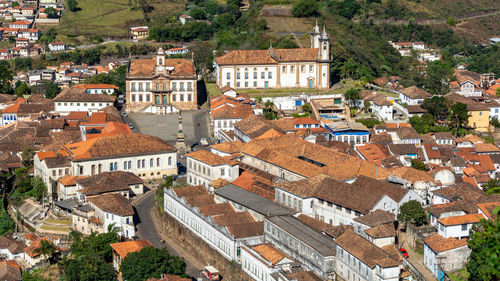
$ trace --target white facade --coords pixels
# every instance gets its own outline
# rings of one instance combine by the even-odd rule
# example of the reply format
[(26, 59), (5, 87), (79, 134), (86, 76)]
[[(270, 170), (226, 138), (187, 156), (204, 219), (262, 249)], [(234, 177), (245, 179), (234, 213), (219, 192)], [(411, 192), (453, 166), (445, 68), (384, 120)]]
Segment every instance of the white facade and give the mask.
[(495, 119), (500, 120), (500, 105), (498, 106), (490, 106), (489, 111), (490, 120), (494, 118), (497, 118)]
[(445, 238), (453, 237), (459, 239), (466, 237), (469, 237), (469, 234), (470, 230), (474, 224), (472, 223), (468, 223), (456, 225), (450, 225), (448, 226), (444, 225), (438, 221), (437, 222), (438, 234)]
[(215, 138), (221, 137), (220, 136), (220, 132), (221, 130), (228, 131), (234, 131), (234, 123), (241, 121), (243, 119), (214, 119), (213, 122), (213, 131)]
[(383, 268), (378, 265), (372, 268), (354, 255), (349, 252), (338, 245), (337, 244), (336, 265), (336, 271), (337, 275), (343, 278), (343, 280), (369, 281), (375, 280), (380, 281), (398, 281), (400, 274), (400, 270), (399, 266)]
[(483, 91), (475, 89), (477, 88), (477, 87), (475, 83), (467, 80), (467, 81), (461, 83), (460, 86), (460, 91), (457, 92), (462, 95), (467, 97), (476, 96), (481, 96)]
[(385, 121), (392, 121), (393, 119), (393, 106), (391, 105), (377, 105), (376, 103), (372, 102), (371, 103), (371, 107), (373, 114), (374, 114), (381, 119)]
[(275, 264), (273, 264), (269, 261), (262, 257), (259, 253), (255, 251), (251, 248), (244, 245), (242, 245), (241, 250), (241, 262), (242, 270), (255, 280), (260, 281), (275, 281), (275, 279), (270, 275), (278, 271), (281, 266), (291, 263), (293, 261), (285, 257), (282, 260)]
[(445, 271), (455, 271), (461, 269), (466, 263), (471, 251), (467, 246), (464, 246), (453, 249), (439, 253), (435, 253), (428, 245), (424, 243), (424, 265), (437, 277), (440, 270), (439, 268), (445, 269)]
[(96, 112), (101, 109), (106, 107), (113, 106), (113, 102), (67, 102), (57, 101), (59, 102), (54, 102), (55, 113), (56, 112), (64, 114), (67, 114), (73, 111), (86, 111), (91, 113)]
[(209, 184), (215, 180), (220, 178), (225, 179), (231, 182), (239, 177), (239, 166), (226, 164), (212, 166), (205, 163), (199, 160), (193, 158), (188, 155), (187, 158), (187, 180), (189, 185), (203, 185), (208, 189)]
[(156, 179), (175, 174), (177, 173), (177, 155), (174, 151), (170, 153), (152, 154), (148, 155), (134, 156), (123, 156), (112, 158), (80, 161), (71, 163), (71, 171), (74, 176), (89, 176), (97, 174), (101, 172), (114, 171), (122, 171), (131, 172), (143, 179)]
[(408, 105), (416, 105), (420, 104), (425, 100), (423, 99), (414, 99), (410, 97), (405, 95), (404, 93), (400, 92), (399, 93), (399, 99), (400, 99), (402, 103), (406, 103)]
[(198, 208), (189, 206), (185, 201), (184, 198), (178, 198), (172, 189), (165, 189), (164, 200), (164, 211), (169, 215), (180, 223), (190, 231), (201, 239), (225, 258), (230, 261), (240, 262), (240, 252), (239, 250), (243, 243), (250, 246), (260, 244), (262, 243), (262, 236), (248, 237), (240, 239), (235, 238), (228, 230), (227, 227), (219, 227), (209, 216), (205, 216), (199, 212)]
[(90, 204), (95, 210), (97, 217), (104, 223), (103, 227), (105, 232), (106, 230), (107, 232), (108, 226), (113, 225), (120, 229), (119, 234), (120, 236), (131, 239), (135, 234), (135, 228), (132, 215), (123, 216), (109, 212), (104, 211), (91, 202)]

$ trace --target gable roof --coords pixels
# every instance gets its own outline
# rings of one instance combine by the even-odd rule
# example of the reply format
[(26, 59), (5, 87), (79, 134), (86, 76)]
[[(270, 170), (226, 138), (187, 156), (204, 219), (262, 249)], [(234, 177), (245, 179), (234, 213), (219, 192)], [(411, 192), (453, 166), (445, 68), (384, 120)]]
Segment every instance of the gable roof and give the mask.
[(368, 226), (373, 227), (377, 225), (389, 223), (394, 222), (396, 219), (394, 214), (383, 210), (378, 209), (373, 212), (369, 214), (359, 217), (354, 218), (353, 220)]
[(186, 155), (189, 157), (204, 163), (211, 166), (229, 165), (232, 166), (236, 164), (236, 163), (227, 157), (223, 157), (205, 150), (197, 150), (199, 151), (192, 152)]
[(318, 57), (318, 48), (297, 48), (295, 49), (278, 49), (256, 50), (233, 50), (223, 55), (216, 58), (215, 61), (218, 65), (251, 65), (272, 64), (276, 64), (279, 62), (287, 62), (310, 61), (316, 61)]
[[(149, 59), (140, 59), (132, 60), (127, 73), (127, 77), (131, 78), (152, 77), (155, 72), (156, 62), (154, 57)], [(195, 68), (193, 62), (187, 59), (165, 59), (163, 64), (167, 67), (172, 67), (175, 69), (169, 75), (172, 77), (188, 77), (193, 78), (196, 74)]]
[(439, 253), (451, 250), (462, 247), (466, 247), (467, 245), (467, 239), (460, 239), (460, 240), (453, 237), (445, 238), (438, 234), (436, 234), (431, 236), (424, 239), (424, 243), (435, 253), (439, 254)]
[(148, 240), (133, 240), (135, 241), (130, 241), (114, 243), (111, 243), (110, 246), (113, 250), (115, 250), (122, 260), (129, 254), (134, 252), (138, 252), (147, 247), (153, 247), (152, 243)]
[(143, 155), (176, 152), (175, 148), (159, 138), (147, 135), (137, 133), (127, 135), (121, 134), (110, 136), (104, 136), (88, 140), (66, 145), (64, 146), (64, 150), (68, 153), (70, 158), (74, 161), (83, 161), (91, 159), (104, 159), (124, 156)]
[(401, 90), (402, 93), (406, 96), (412, 99), (423, 99), (431, 97), (432, 95), (426, 91), (415, 86), (412, 86)]
[(361, 236), (350, 230), (346, 231), (346, 232), (336, 239), (336, 243), (341, 247), (353, 255), (371, 268), (375, 268), (376, 264), (383, 268), (392, 267), (398, 267), (401, 263), (389, 257), (383, 250), (367, 240)]
[(65, 89), (58, 95), (54, 99), (55, 102), (114, 102), (116, 97), (111, 95), (105, 94), (91, 94), (85, 93), (86, 88), (74, 86), (69, 88)]
[(438, 222), (446, 226), (460, 225), (465, 224), (472, 224), (477, 223), (482, 219), (485, 217), (481, 214), (465, 214), (467, 215), (453, 216), (447, 217), (439, 219)]
[(115, 214), (121, 216), (127, 216), (134, 215), (134, 210), (130, 201), (121, 194), (116, 194), (112, 193), (110, 194), (106, 194), (88, 198), (88, 200), (101, 210), (105, 212)]
[(143, 180), (134, 174), (129, 172), (119, 171), (114, 171), (110, 172), (106, 172), (100, 173), (96, 175), (78, 179), (75, 181), (84, 188), (80, 192), (88, 196), (117, 191), (124, 190), (128, 190), (130, 185), (141, 184), (143, 183)]
[(251, 248), (258, 253), (265, 259), (270, 262), (271, 262), (272, 266), (278, 263), (287, 257), (281, 252), (269, 244), (260, 244), (252, 247)]
[(499, 216), (493, 213), (494, 209), (500, 206), (500, 201), (494, 201), (496, 202), (482, 203), (477, 204), (478, 208), (482, 211), (489, 220), (494, 220), (494, 219)]

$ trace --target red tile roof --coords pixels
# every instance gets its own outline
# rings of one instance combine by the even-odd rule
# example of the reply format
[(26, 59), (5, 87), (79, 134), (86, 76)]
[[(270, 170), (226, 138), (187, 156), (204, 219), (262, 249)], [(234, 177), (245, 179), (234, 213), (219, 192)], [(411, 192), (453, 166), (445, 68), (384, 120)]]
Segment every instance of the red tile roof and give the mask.
[(129, 254), (133, 252), (138, 252), (147, 247), (153, 247), (152, 243), (148, 240), (136, 240), (134, 241), (121, 242), (115, 243), (111, 243), (110, 245), (113, 250), (123, 259), (124, 258)]

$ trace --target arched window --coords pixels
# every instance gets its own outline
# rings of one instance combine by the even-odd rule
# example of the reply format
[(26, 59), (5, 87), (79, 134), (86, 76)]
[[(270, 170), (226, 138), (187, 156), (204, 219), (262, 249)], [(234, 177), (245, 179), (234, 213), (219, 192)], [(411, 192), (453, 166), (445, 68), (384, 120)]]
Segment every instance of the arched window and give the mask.
[(96, 169), (95, 165), (92, 165), (91, 168), (91, 174), (92, 176), (95, 175), (95, 167)]
[(169, 157), (168, 160), (168, 165), (172, 165), (172, 157)]
[(156, 162), (157, 167), (160, 167), (160, 158), (158, 158), (157, 157)]
[(131, 161), (128, 161), (128, 169), (131, 169), (132, 168)]
[(145, 168), (145, 161), (143, 158), (142, 163), (142, 168)]
[(153, 167), (154, 165), (154, 161), (152, 157), (150, 160), (150, 167)]
[(102, 164), (99, 164), (98, 167), (98, 173), (101, 173), (102, 171)]
[(116, 161), (114, 164), (114, 170), (118, 170), (118, 164)]
[(110, 171), (113, 171), (114, 169), (113, 163), (110, 163)]
[(140, 168), (141, 166), (141, 161), (139, 160), (137, 160), (137, 168)]
[(126, 170), (127, 168), (127, 161), (124, 161), (123, 164), (123, 169)]

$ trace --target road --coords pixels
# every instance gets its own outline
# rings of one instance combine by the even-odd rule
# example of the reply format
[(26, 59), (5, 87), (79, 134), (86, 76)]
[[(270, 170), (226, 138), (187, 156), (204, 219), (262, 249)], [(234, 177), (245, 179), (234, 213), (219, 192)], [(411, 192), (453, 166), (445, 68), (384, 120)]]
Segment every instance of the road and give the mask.
[(171, 255), (184, 257), (187, 267), (185, 273), (192, 277), (198, 276), (201, 269), (202, 269), (198, 264), (198, 266), (191, 262), (182, 251), (177, 245), (172, 245), (169, 239), (164, 245), (159, 241), (163, 238), (158, 231), (153, 220), (152, 213), (154, 211), (154, 191), (151, 191), (134, 204), (136, 209), (137, 217), (137, 230), (136, 235), (141, 239), (148, 239), (155, 247), (160, 248), (166, 247)]

